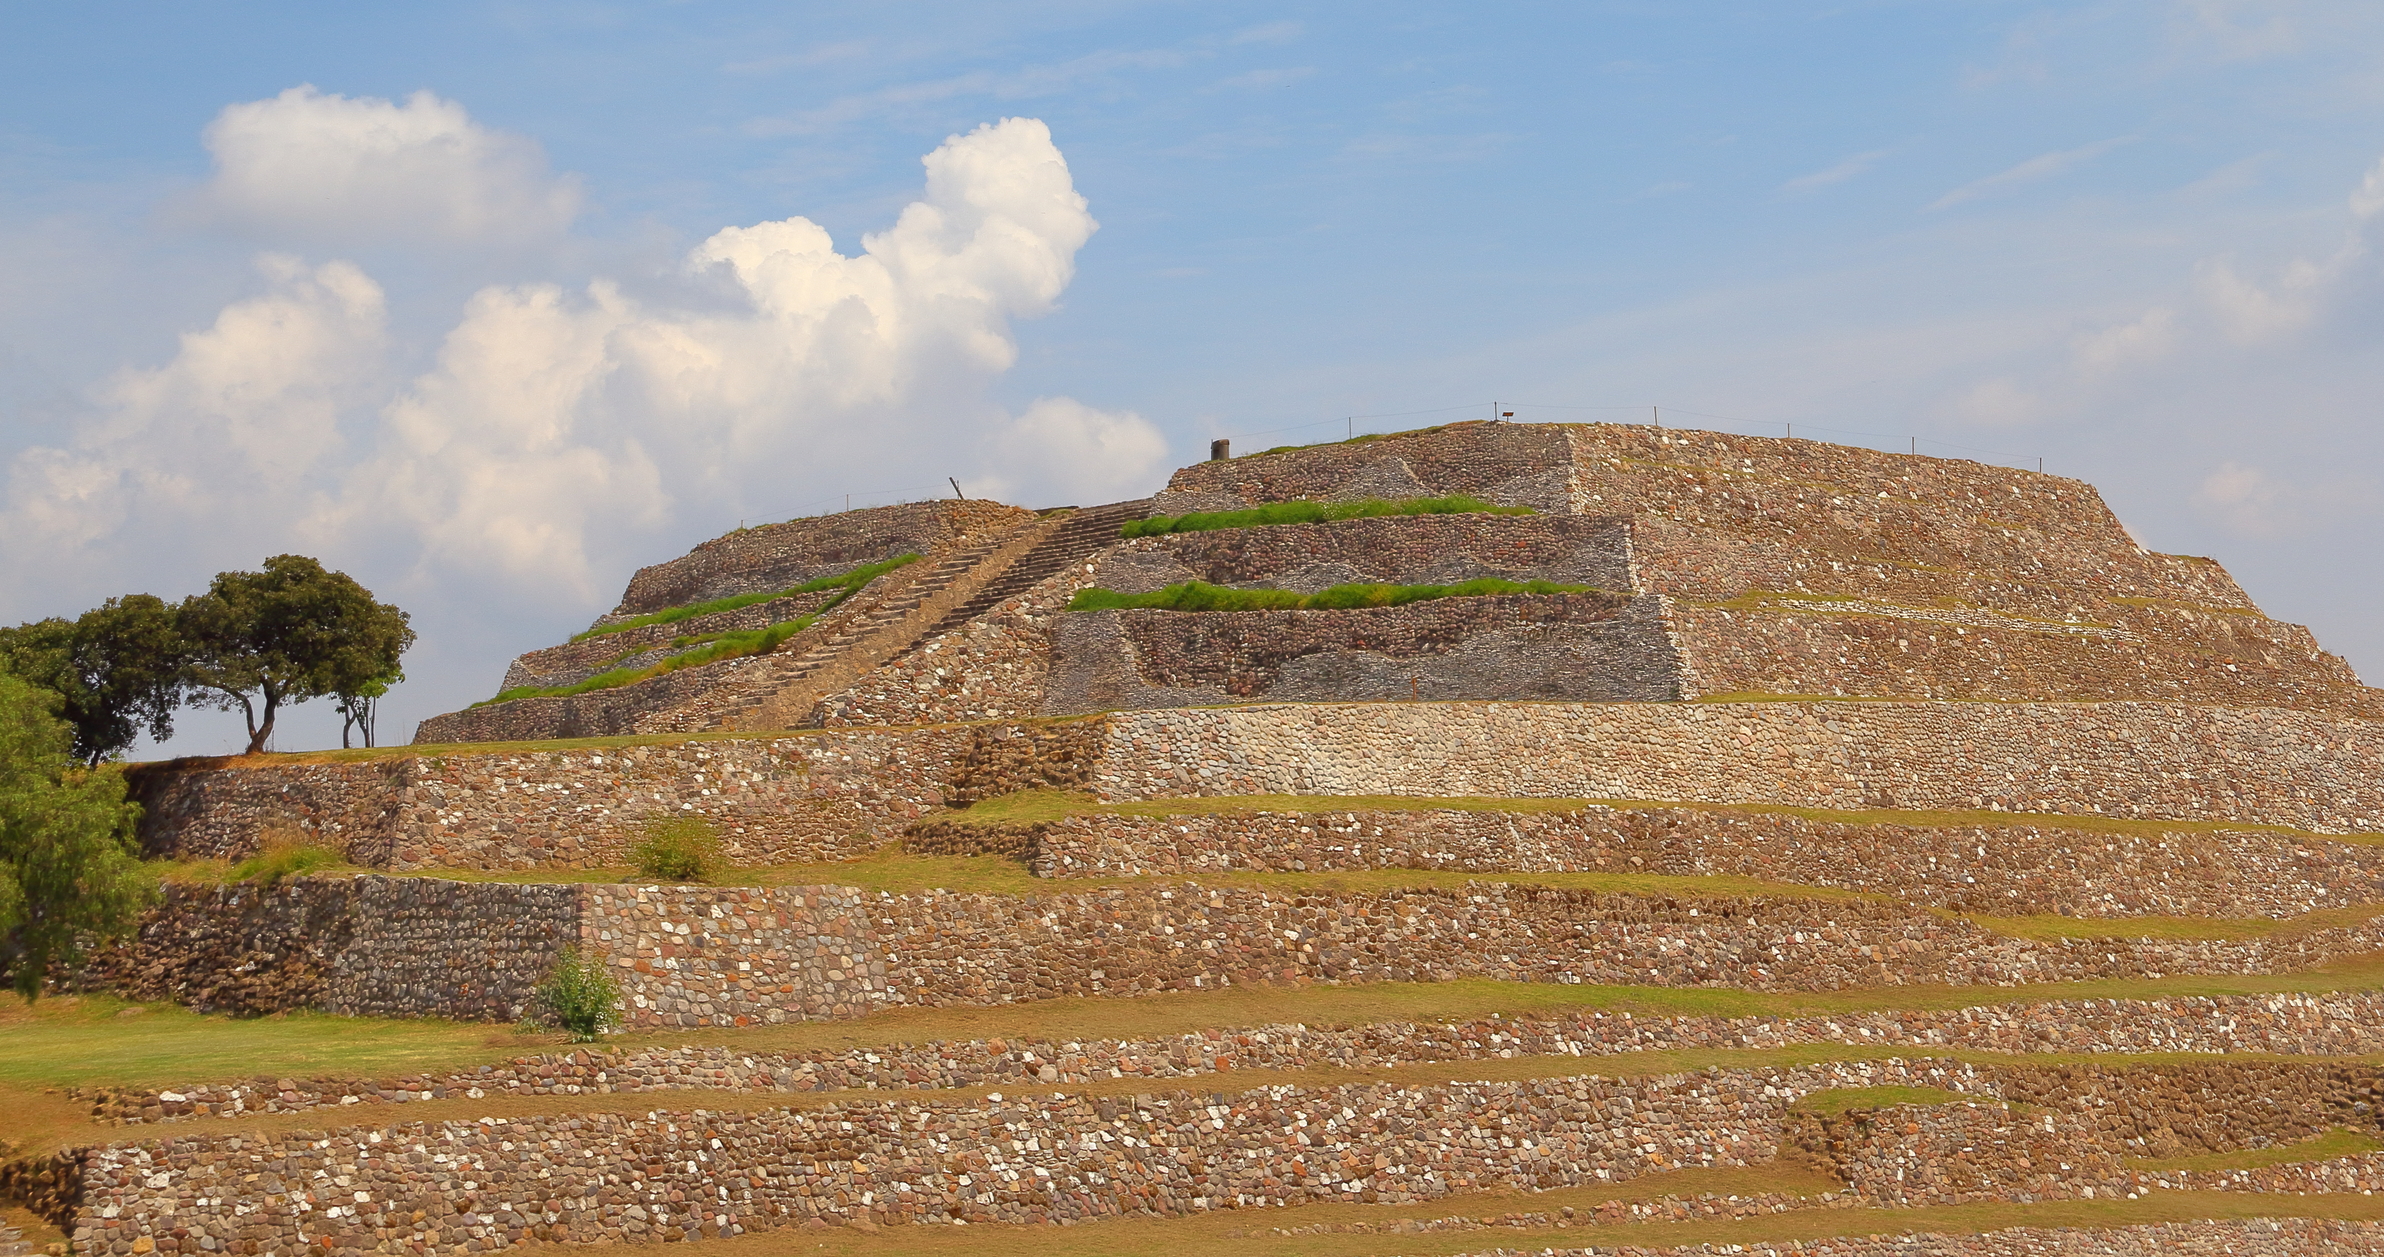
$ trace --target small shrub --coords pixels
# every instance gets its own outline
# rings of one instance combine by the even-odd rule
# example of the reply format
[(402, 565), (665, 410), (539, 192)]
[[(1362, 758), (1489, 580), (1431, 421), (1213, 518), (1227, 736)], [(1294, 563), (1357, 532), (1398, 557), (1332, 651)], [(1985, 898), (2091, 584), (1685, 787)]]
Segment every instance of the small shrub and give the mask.
[(654, 822), (631, 850), (631, 860), (640, 876), (661, 881), (684, 882), (704, 880), (719, 870), (723, 862), (717, 832), (709, 822), (700, 818), (672, 818)]
[(258, 853), (232, 866), (228, 874), (229, 881), (253, 883), (270, 888), (287, 879), (309, 873), (342, 867), (346, 864), (346, 853), (336, 846), (310, 840), (301, 833), (266, 834), (264, 844)]
[(573, 946), (560, 954), (537, 994), (556, 1023), (566, 1031), (574, 1043), (596, 1042), (602, 1034), (621, 1028), (619, 985), (602, 963)]

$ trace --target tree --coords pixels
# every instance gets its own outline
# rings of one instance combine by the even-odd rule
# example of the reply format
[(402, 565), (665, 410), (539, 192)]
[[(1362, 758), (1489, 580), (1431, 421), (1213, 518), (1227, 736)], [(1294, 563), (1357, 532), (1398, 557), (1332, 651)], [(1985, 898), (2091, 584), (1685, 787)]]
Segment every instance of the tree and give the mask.
[(0, 965), (26, 1000), (37, 998), (52, 972), (79, 963), (85, 942), (128, 934), (157, 889), (140, 867), (134, 831), (140, 808), (126, 800), (122, 772), (114, 766), (91, 768), (73, 758), (73, 730), (53, 715), (57, 696), (20, 678), (0, 672)]
[(90, 766), (125, 751), (143, 731), (158, 742), (172, 737), (173, 715), (183, 700), (184, 647), (177, 630), (175, 611), (153, 595), (137, 594), (111, 599), (72, 622), (55, 617), (0, 631), (0, 664), (25, 680), (54, 692), (62, 700), (59, 714), (73, 730), (75, 754)]
[(189, 685), (209, 693), (205, 700), (225, 710), (242, 709), (250, 736), (248, 754), (263, 751), (281, 705), (329, 695), (361, 697), (376, 683), (383, 687), (402, 677), (397, 660), (416, 638), (403, 610), (375, 601), (370, 592), (345, 574), (324, 569), (315, 559), (284, 554), (266, 560), (263, 572), (219, 572), (206, 593), (184, 600), (176, 619), (189, 653), (184, 675)]

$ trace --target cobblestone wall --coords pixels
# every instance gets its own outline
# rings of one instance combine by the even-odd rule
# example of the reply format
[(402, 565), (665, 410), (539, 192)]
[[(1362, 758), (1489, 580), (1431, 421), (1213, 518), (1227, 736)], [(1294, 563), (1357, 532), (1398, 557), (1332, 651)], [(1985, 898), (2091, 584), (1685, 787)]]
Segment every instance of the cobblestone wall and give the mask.
[(130, 1257), (138, 1240), (212, 1241), (215, 1249), (294, 1254), (306, 1247), (366, 1251), (508, 1246), (524, 1239), (631, 1242), (764, 1231), (818, 1219), (885, 1223), (1031, 1222), (1326, 1201), (1408, 1202), (1464, 1191), (1623, 1181), (1668, 1168), (1745, 1165), (1769, 1159), (1786, 1105), (1815, 1088), (1903, 1083), (1972, 1086), (1966, 1066), (1936, 1062), (1881, 1062), (1628, 1080), (1580, 1079), (1413, 1086), (1276, 1087), (1233, 1095), (857, 1101), (797, 1112), (605, 1114), (347, 1127), (333, 1132), (172, 1136), (156, 1144), (106, 1147), (90, 1154), (74, 1233), (79, 1251)]
[(168, 886), (163, 905), (149, 914), (132, 944), (103, 951), (79, 980), (144, 999), (178, 1001), (205, 1011), (251, 1014), (310, 1008), (346, 1014), (512, 1020), (534, 1011), (534, 992), (561, 948), (579, 941), (580, 891), (575, 886), (473, 883), (369, 876), (301, 878), (273, 888)]
[(1102, 553), (1096, 562), (1095, 583), (1120, 592), (1146, 592), (1195, 579), (1218, 585), (1316, 591), (1341, 583), (1449, 584), (1486, 577), (1586, 585), (1612, 591), (1632, 590), (1630, 526), (1628, 520), (1560, 515), (1517, 516), (1458, 514), (1365, 519), (1183, 533), (1130, 540)]
[(746, 864), (836, 860), (872, 850), (911, 819), (943, 802), (946, 785), (971, 745), (971, 730), (905, 730), (860, 730), (543, 751), (444, 751), (343, 764), (230, 761), (179, 761), (134, 769), (135, 790), (148, 808), (142, 831), (145, 847), (154, 855), (239, 858), (256, 851), (261, 835), (293, 829), (343, 842), (355, 863), (401, 870), (432, 868), (516, 869), (620, 866), (645, 825), (659, 817), (704, 816), (718, 827), (730, 856)]
[(1540, 797), (1782, 803), (1836, 809), (1983, 810), (2188, 817), (2347, 832), (2384, 831), (2384, 730), (2367, 722), (2306, 712), (2138, 704), (1860, 703), (1282, 705), (1114, 714), (1095, 792), (1108, 800), (1259, 794)]
[(1049, 669), (1041, 708), (1047, 715), (1178, 707), (1253, 701), (1365, 701), (1495, 699), (1658, 702), (1683, 697), (1681, 666), (1657, 599), (1598, 593), (1450, 598), (1385, 608), (1189, 613), (1147, 610), (1063, 614), (1051, 627)]
[(1894, 895), (1903, 902), (1998, 915), (2284, 917), (2364, 902), (2384, 902), (2384, 846), (2253, 831), (2114, 833), (2013, 821), (2005, 825), (1861, 824), (1775, 813), (1592, 806), (1563, 811), (1440, 810), (1244, 811), (1147, 816), (1088, 814), (1018, 825), (922, 821), (903, 838), (907, 849), (1015, 855), (1044, 876), (1063, 878), (1198, 874), (1234, 870), (1291, 871), (1398, 868), (1741, 876)]
[(530, 686), (551, 687), (570, 685), (594, 675), (619, 668), (642, 668), (667, 657), (676, 638), (756, 629), (816, 612), (843, 592), (834, 588), (792, 595), (736, 609), (663, 624), (651, 624), (525, 653), (514, 660), (499, 687), (500, 691)]
[(1047, 1039), (1019, 1037), (779, 1053), (707, 1046), (588, 1049), (531, 1055), (457, 1074), (422, 1074), (381, 1080), (260, 1078), (243, 1082), (77, 1093), (102, 1121), (135, 1124), (449, 1098), (472, 1093), (531, 1096), (689, 1091), (782, 1092), (1085, 1083), (1111, 1079), (1192, 1079), (1257, 1070), (1356, 1069), (1532, 1056), (1612, 1057), (1647, 1052), (1725, 1048), (1755, 1050), (1819, 1044), (2030, 1054), (2259, 1053), (2294, 1056), (2363, 1056), (2384, 1051), (2384, 995), (2363, 992), (2178, 998), (2166, 1000), (2076, 1000), (1795, 1017), (1639, 1016), (1626, 1012), (1581, 1011), (1542, 1017), (1497, 1017), (1428, 1023), (1392, 1022), (1344, 1027), (1278, 1024), (1200, 1031), (1159, 1039)]
[(560, 928), (515, 900), (534, 892), (570, 918), (620, 980), (632, 1025), (730, 1026), (852, 1015), (888, 1005), (985, 1005), (1073, 996), (1119, 996), (1260, 982), (1492, 980), (1802, 990), (1918, 984), (1981, 986), (2187, 973), (2293, 972), (2384, 946), (2384, 921), (2237, 940), (2106, 938), (2036, 941), (1999, 936), (1969, 922), (1884, 903), (1754, 896), (1646, 896), (1488, 883), (1374, 891), (1144, 885), (1026, 896), (935, 892), (868, 896), (844, 887), (626, 889), (607, 885), (525, 887), (365, 877), (351, 917), (321, 931), (348, 941), (336, 951), (292, 937), (281, 915), (252, 927), (240, 901), (192, 900), (178, 909), (180, 924), (144, 933), (141, 952), (102, 971), (134, 992), (175, 999), (223, 985), (220, 975), (287, 955), (304, 975), (264, 989), (290, 993), (272, 1007), (319, 1007), (393, 1014), (485, 1017), (514, 999), (467, 990), (473, 957), (508, 949), (542, 973)]
[(600, 622), (746, 593), (781, 589), (909, 552), (926, 554), (951, 544), (962, 536), (1031, 520), (1033, 512), (999, 503), (973, 500), (920, 502), (851, 511), (740, 530), (701, 544), (685, 556), (641, 569), (632, 577), (620, 606)]
[[(1826, 1237), (1789, 1241), (1752, 1241), (1731, 1249), (1748, 1257), (2313, 1257), (2357, 1257), (2384, 1252), (2384, 1223), (2281, 1217), (2238, 1221), (2196, 1221), (2121, 1227), (2014, 1227), (1974, 1233), (1942, 1232)], [(1482, 1250), (1466, 1257), (1710, 1257), (1715, 1250), (1707, 1244), (1680, 1248), (1551, 1248)]]

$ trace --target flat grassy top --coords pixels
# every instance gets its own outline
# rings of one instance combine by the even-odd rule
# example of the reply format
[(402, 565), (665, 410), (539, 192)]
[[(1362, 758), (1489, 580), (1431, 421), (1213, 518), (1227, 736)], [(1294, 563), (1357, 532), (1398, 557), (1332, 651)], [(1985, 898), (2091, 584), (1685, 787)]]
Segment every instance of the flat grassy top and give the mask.
[(1527, 814), (1572, 812), (1588, 808), (1627, 810), (1673, 810), (1792, 816), (1812, 821), (1921, 828), (2042, 828), (2140, 836), (2233, 832), (2283, 835), (2306, 841), (2384, 842), (2384, 834), (2331, 835), (2279, 826), (2217, 821), (2123, 818), (2093, 815), (1943, 810), (1837, 810), (1762, 803), (1719, 804), (1694, 801), (1541, 797), (1248, 795), (1105, 803), (1086, 793), (1041, 789), (983, 799), (967, 808), (934, 814), (932, 819), (971, 824), (1019, 824), (1058, 820), (1075, 815), (1166, 816), (1229, 814), (1263, 811), (1319, 814), (1376, 811), (1473, 811)]
[(520, 1037), (507, 1027), (429, 1019), (394, 1020), (299, 1013), (244, 1019), (202, 1015), (171, 1004), (137, 1004), (104, 995), (52, 996), (29, 1006), (14, 995), (0, 997), (0, 1085), (31, 1087), (90, 1084), (167, 1086), (208, 1080), (276, 1076), (394, 1076), (535, 1050), (545, 1039)]

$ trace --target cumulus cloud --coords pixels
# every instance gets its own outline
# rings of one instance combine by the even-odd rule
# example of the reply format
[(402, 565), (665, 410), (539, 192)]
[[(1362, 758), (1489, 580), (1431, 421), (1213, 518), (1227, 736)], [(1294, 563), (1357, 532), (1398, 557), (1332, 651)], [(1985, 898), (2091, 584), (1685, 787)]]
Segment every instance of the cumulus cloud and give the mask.
[(2291, 529), (2298, 521), (2289, 487), (2262, 469), (2230, 460), (2206, 476), (2194, 494), (2194, 506), (2231, 530), (2257, 536), (2273, 536)]
[[(389, 371), (380, 289), (356, 266), (266, 259), (270, 292), (230, 306), (162, 368), (130, 373), (100, 392), (74, 446), (26, 452), (14, 465), (7, 541), (39, 535), (73, 546), (210, 544), (223, 565), (289, 545), (412, 576), (416, 588), (504, 590), (508, 599), (606, 600), (627, 571), (658, 558), (656, 535), (796, 514), (796, 507), (849, 489), (938, 484), (948, 475), (1013, 492), (1100, 501), (1154, 488), (1166, 443), (1144, 418), (1048, 396), (1011, 417), (987, 393), (1018, 357), (1013, 322), (1051, 312), (1073, 279), (1076, 254), (1098, 227), (1043, 122), (1013, 118), (951, 138), (924, 159), (925, 191), (853, 255), (839, 254), (825, 229), (802, 217), (722, 229), (688, 252), (672, 300), (639, 295), (622, 283), (489, 285), (472, 296), (427, 363), (407, 378)], [(256, 503), (237, 547), (212, 532)]]
[(27, 449), (13, 461), (4, 530), (15, 549), (70, 552), (122, 531), (157, 530), (156, 545), (171, 548), (190, 523), (203, 520), (217, 536), (258, 535), (297, 511), (307, 478), (342, 453), (341, 420), (385, 385), (386, 313), (382, 290), (358, 268), (340, 261), (310, 268), (287, 256), (268, 255), (258, 260), (268, 291), (224, 307), (211, 327), (182, 336), (177, 355), (163, 367), (125, 372), (96, 390), (94, 409), (71, 447)]
[[(765, 516), (800, 484), (831, 491), (856, 468), (915, 467), (919, 482), (974, 471), (972, 460), (1032, 447), (1048, 466), (1108, 467), (1119, 452), (1137, 459), (1128, 475), (1147, 475), (1160, 439), (1147, 422), (1051, 398), (1008, 426), (982, 393), (1017, 357), (1010, 322), (1050, 311), (1074, 276), (1074, 256), (1097, 227), (1044, 123), (1014, 118), (949, 140), (925, 159), (926, 193), (852, 257), (837, 253), (827, 231), (803, 217), (721, 230), (694, 249), (684, 265), (728, 294), (725, 308), (702, 310), (649, 305), (604, 282), (572, 294), (547, 286), (491, 287), (478, 295), (428, 371), (388, 407), (384, 441), (321, 516), (326, 531), (366, 519), (405, 522), (421, 540), (423, 562), (561, 580), (585, 592), (596, 588), (590, 547), (647, 528), (684, 502), (733, 503)], [(1061, 482), (1009, 473), (1009, 482), (1034, 488)]]
[(511, 246), (553, 239), (565, 231), (581, 209), (582, 195), (577, 178), (552, 174), (537, 142), (476, 124), (461, 105), (420, 90), (401, 103), (374, 97), (349, 98), (302, 85), (270, 99), (230, 105), (208, 126), (203, 138), (217, 169), (199, 197), (204, 211), (227, 225), (275, 240), (349, 248), (390, 243), (437, 246)]
[(2149, 310), (2139, 318), (2113, 326), (2077, 335), (2072, 339), (2073, 359), (2079, 370), (2088, 374), (2097, 375), (2162, 361), (2174, 351), (2178, 342), (2178, 321), (2174, 309), (2159, 305)]

